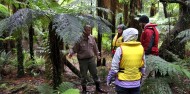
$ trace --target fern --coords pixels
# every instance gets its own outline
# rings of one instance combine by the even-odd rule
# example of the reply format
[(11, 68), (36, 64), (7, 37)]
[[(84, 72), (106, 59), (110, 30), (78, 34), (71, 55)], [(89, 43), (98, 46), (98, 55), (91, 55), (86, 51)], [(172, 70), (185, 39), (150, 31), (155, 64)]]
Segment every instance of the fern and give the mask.
[(37, 87), (37, 88), (40, 93), (41, 94), (54, 94), (55, 91), (54, 91), (52, 87), (47, 84), (43, 84)]
[(78, 89), (74, 89), (74, 84), (69, 82), (65, 82), (61, 83), (59, 87), (58, 86), (57, 90), (53, 90), (53, 88), (47, 84), (43, 84), (37, 87), (37, 88), (40, 93), (41, 94), (80, 94)]
[(156, 56), (151, 55), (147, 56), (146, 62), (147, 70), (151, 71), (154, 70), (158, 72), (158, 71), (162, 74), (160, 75), (164, 75), (168, 74), (172, 77), (174, 75), (181, 75), (186, 77), (189, 78), (190, 72), (186, 69), (182, 67), (179, 65), (173, 64), (168, 62), (157, 56)]
[(56, 15), (53, 20), (53, 29), (55, 29), (57, 34), (65, 43), (69, 43), (74, 44), (74, 42), (78, 41), (82, 35), (83, 33), (82, 34), (83, 30), (83, 27), (81, 22), (80, 19), (79, 19), (72, 15), (68, 14), (59, 14), (61, 15)]
[(2, 36), (4, 30), (7, 29), (7, 25), (9, 20), (10, 19), (6, 18), (0, 21), (0, 36)]
[(10, 16), (9, 12), (7, 7), (1, 4), (0, 5), (0, 17), (3, 18)]
[(58, 91), (62, 93), (63, 93), (68, 90), (73, 88), (74, 86), (74, 84), (69, 82), (64, 82), (61, 84), (60, 85), (58, 88)]
[(187, 30), (182, 31), (177, 35), (176, 39), (180, 38), (178, 39), (182, 38), (182, 41), (181, 39), (180, 43), (185, 42), (189, 40), (190, 40), (190, 29), (185, 29)]
[(173, 94), (168, 83), (168, 79), (162, 78), (155, 79), (151, 78), (150, 78), (148, 79), (147, 79), (141, 88), (141, 93), (144, 94)]
[(63, 39), (64, 42), (69, 44), (73, 44), (78, 41), (79, 41), (81, 36), (82, 36), (84, 30), (83, 25), (84, 24), (91, 24), (89, 25), (94, 26), (94, 24), (97, 24), (99, 29), (100, 34), (101, 33), (103, 32), (107, 32), (111, 31), (109, 27), (107, 26), (112, 24), (109, 23), (109, 22), (102, 18), (97, 16), (98, 17), (94, 17), (90, 15), (80, 15), (64, 14), (59, 14), (61, 15), (56, 15), (53, 20), (53, 29), (55, 29), (57, 35), (62, 39)]
[(80, 94), (80, 91), (77, 89), (69, 89), (64, 92), (60, 94)]

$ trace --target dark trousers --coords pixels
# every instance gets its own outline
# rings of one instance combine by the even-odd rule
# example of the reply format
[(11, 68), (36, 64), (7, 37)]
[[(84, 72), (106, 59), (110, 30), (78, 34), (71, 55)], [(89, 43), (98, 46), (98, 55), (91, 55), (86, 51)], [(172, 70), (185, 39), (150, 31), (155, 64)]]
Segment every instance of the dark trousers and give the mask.
[(96, 66), (95, 61), (95, 57), (91, 57), (93, 58), (83, 59), (79, 59), (79, 64), (81, 76), (81, 83), (82, 85), (86, 85), (87, 83), (87, 75), (88, 71), (89, 71), (93, 78), (94, 82), (98, 82), (98, 79)]
[(116, 89), (115, 87), (117, 94), (140, 94), (140, 87), (132, 88), (124, 88), (116, 85)]

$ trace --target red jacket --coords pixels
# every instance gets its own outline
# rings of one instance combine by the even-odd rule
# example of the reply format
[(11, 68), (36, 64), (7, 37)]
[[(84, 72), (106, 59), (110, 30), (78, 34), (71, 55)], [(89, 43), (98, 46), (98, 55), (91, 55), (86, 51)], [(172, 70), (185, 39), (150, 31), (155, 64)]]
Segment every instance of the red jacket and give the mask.
[[(156, 28), (157, 25), (155, 24), (149, 23), (145, 25), (144, 30), (141, 35), (141, 36), (140, 40), (143, 47), (144, 47), (145, 53), (145, 54), (149, 55), (148, 54), (158, 55), (159, 51), (158, 53), (158, 49), (159, 35), (158, 30)], [(151, 48), (150, 47), (152, 36), (154, 33), (155, 35), (154, 40), (152, 40), (153, 44)], [(151, 52), (148, 52), (149, 51)]]

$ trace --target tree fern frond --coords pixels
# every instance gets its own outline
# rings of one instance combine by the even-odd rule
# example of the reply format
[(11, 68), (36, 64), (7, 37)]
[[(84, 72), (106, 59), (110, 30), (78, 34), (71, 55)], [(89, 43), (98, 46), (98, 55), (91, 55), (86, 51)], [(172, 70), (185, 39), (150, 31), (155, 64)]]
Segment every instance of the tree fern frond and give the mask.
[(148, 78), (145, 82), (141, 88), (141, 93), (144, 94), (173, 94), (171, 89), (170, 88), (168, 81), (166, 78), (159, 78), (155, 79), (151, 78)]
[(2, 21), (2, 23), (0, 23), (0, 30), (1, 28), (0, 32), (2, 35), (2, 31), (6, 31), (10, 34), (14, 33), (12, 32), (14, 31), (22, 28), (23, 29), (28, 28), (37, 18), (42, 17), (46, 17), (47, 13), (42, 11), (29, 9), (26, 8), (22, 9), (18, 10), (18, 11), (8, 18)]
[(11, 35), (13, 31), (17, 29), (24, 28), (26, 28), (28, 23), (29, 25), (32, 21), (32, 10), (28, 9), (21, 9), (19, 10), (9, 18), (8, 26), (8, 30)]
[(162, 74), (160, 75), (164, 75), (169, 74), (169, 76), (175, 75), (179, 75), (177, 74), (184, 76), (184, 77), (188, 77), (189, 79), (190, 72), (186, 69), (182, 67), (179, 65), (173, 64), (168, 62), (161, 58), (157, 56), (150, 55), (148, 56), (147, 57), (146, 62), (147, 70), (151, 71), (154, 70), (158, 71)]
[(54, 28), (56, 32), (59, 37), (66, 43), (72, 44), (79, 40), (82, 35), (84, 30), (83, 31), (83, 26), (80, 20), (81, 19), (79, 19), (76, 17), (72, 15), (68, 14), (63, 14), (59, 15), (56, 15), (53, 20), (53, 30)]
[(59, 91), (62, 93), (68, 90), (69, 89), (70, 89), (74, 88), (74, 84), (69, 82), (64, 82), (60, 84), (58, 88), (58, 92)]
[(92, 26), (94, 26), (94, 24), (97, 24), (99, 33), (110, 32), (111, 32), (110, 26), (111, 28), (112, 24), (111, 23), (101, 17), (97, 16), (93, 17), (92, 15), (81, 15), (77, 17), (81, 18), (80, 19), (89, 24)]
[(37, 88), (40, 93), (41, 94), (54, 94), (55, 91), (54, 91), (52, 87), (47, 84), (43, 84), (37, 87)]
[(187, 30), (182, 31), (177, 35), (176, 39), (180, 39), (178, 38), (182, 39), (180, 42), (180, 43), (185, 42), (189, 40), (190, 40), (190, 29), (185, 29)]
[(3, 33), (3, 30), (4, 32), (7, 28), (7, 25), (9, 21), (9, 20), (10, 19), (6, 18), (0, 21), (0, 37)]

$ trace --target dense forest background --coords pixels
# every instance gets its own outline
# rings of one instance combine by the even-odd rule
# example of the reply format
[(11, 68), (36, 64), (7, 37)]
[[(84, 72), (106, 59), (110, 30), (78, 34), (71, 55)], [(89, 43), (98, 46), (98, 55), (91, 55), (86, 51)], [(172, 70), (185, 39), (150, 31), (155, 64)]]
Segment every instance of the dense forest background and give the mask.
[[(80, 74), (78, 69), (78, 65), (76, 57), (69, 59), (67, 57), (68, 51), (76, 42), (80, 41), (83, 31), (83, 25), (86, 24), (93, 26), (93, 32), (92, 34), (96, 39), (98, 47), (101, 52), (102, 60), (96, 62), (104, 89), (108, 90), (110, 94), (114, 94), (114, 86), (105, 86), (105, 79), (111, 63), (111, 46), (112, 40), (115, 34), (117, 25), (124, 24), (128, 27), (138, 28), (139, 32), (139, 38), (142, 31), (138, 23), (138, 19), (141, 15), (145, 15), (149, 16), (152, 23), (158, 24), (159, 34), (160, 32), (159, 49), (159, 56), (148, 56), (147, 60), (147, 71), (156, 71), (157, 73), (156, 77), (146, 79), (142, 86), (141, 90), (142, 94), (190, 94), (190, 57), (190, 45), (189, 41), (190, 37), (190, 11), (190, 0), (0, 0), (0, 59), (0, 93), (4, 93), (37, 94), (41, 93), (54, 94), (80, 94)], [(89, 76), (89, 85), (90, 87), (93, 83)]]

